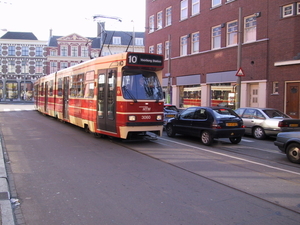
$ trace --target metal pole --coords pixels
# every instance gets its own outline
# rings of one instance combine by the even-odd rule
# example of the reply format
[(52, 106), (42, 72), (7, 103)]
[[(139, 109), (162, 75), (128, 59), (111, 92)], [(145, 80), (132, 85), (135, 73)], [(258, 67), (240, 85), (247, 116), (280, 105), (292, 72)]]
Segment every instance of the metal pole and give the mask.
[[(242, 9), (240, 6), (239, 10), (239, 14), (238, 29), (238, 44), (237, 61), (237, 71), (241, 68), (242, 54), (242, 18)], [(241, 76), (237, 76), (236, 96), (236, 108), (240, 108), (241, 94)]]

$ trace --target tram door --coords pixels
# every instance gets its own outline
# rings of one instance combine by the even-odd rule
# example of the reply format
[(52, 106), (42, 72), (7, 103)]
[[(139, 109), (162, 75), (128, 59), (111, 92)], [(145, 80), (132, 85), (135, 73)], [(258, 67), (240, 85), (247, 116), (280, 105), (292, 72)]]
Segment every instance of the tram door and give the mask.
[(99, 70), (98, 73), (98, 86), (97, 107), (97, 129), (116, 133), (116, 93), (117, 69), (108, 69), (106, 70)]
[[(45, 82), (45, 97), (44, 108), (44, 112), (47, 112), (48, 100), (48, 82)], [(25, 99), (25, 94), (24, 97)]]
[(63, 84), (63, 118), (67, 120), (69, 119), (68, 107), (69, 101), (69, 94), (68, 96), (69, 90), (69, 79), (68, 77), (64, 77)]

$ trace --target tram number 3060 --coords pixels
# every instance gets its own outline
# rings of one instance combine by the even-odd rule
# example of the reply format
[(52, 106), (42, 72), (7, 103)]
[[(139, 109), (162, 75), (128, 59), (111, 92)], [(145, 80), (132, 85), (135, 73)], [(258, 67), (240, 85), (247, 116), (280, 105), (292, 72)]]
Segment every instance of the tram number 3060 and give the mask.
[(143, 115), (142, 118), (143, 120), (147, 120), (151, 119), (151, 116), (149, 115)]

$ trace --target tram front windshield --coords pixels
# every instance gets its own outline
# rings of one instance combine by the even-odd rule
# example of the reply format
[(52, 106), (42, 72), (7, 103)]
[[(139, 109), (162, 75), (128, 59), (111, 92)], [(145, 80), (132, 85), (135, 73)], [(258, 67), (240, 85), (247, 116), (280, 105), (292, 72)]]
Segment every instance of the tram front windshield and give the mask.
[(153, 72), (143, 71), (136, 72), (138, 71), (124, 71), (123, 74), (122, 81), (122, 85), (123, 97), (126, 99), (131, 99), (135, 101), (138, 100), (162, 100), (163, 98), (163, 94), (161, 86), (156, 74), (156, 73)]

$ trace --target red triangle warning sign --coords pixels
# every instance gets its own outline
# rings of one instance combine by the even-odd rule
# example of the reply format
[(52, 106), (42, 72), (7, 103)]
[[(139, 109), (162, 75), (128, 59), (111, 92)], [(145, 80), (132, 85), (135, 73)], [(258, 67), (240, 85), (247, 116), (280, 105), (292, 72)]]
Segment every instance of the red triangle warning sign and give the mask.
[(236, 76), (245, 76), (244, 72), (241, 67), (240, 69), (239, 67), (239, 69), (236, 74)]

